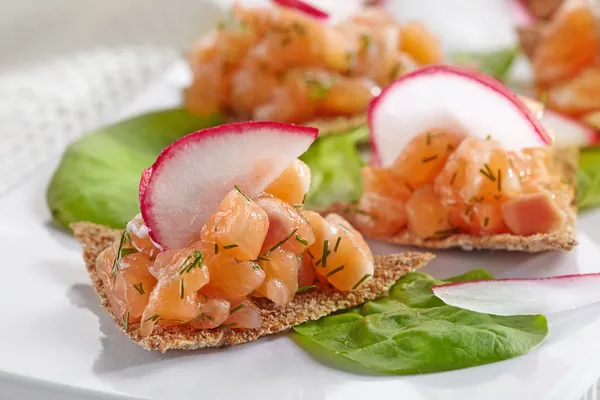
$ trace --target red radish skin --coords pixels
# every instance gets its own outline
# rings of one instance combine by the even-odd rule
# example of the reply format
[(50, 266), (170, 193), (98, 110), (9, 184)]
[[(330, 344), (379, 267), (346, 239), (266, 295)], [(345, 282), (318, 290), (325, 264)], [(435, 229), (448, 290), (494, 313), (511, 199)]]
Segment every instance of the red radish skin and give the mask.
[(548, 314), (570, 310), (600, 302), (600, 272), (590, 274), (568, 275), (543, 278), (521, 279), (501, 279), (459, 282), (436, 286), (432, 287), (434, 294), (449, 305), (473, 311), (497, 315), (523, 315)]
[(248, 197), (256, 197), (299, 156), (304, 153), (316, 138), (318, 129), (275, 122), (246, 122), (222, 125), (202, 130), (183, 137), (163, 150), (153, 165), (144, 171), (139, 190), (141, 212), (152, 239), (166, 249), (184, 247), (197, 240), (203, 225), (225, 195), (237, 185)]
[(511, 14), (514, 19), (517, 26), (523, 26), (527, 27), (533, 25), (535, 22), (536, 18), (526, 5), (526, 0), (509, 0), (508, 5), (510, 9)]
[(301, 0), (272, 0), (277, 4), (283, 7), (291, 8), (302, 12), (310, 16), (318, 19), (325, 20), (329, 18), (329, 15), (323, 11)]
[[(390, 166), (407, 142), (415, 136), (429, 129), (452, 129), (484, 138), (489, 135), (502, 144), (507, 151), (550, 144), (552, 140), (542, 125), (518, 96), (498, 81), (486, 75), (461, 67), (442, 65), (433, 65), (409, 73), (396, 80), (371, 102), (368, 112), (368, 122), (371, 133), (371, 145), (373, 153), (372, 164), (384, 166)], [(471, 106), (464, 101), (469, 99)], [(395, 107), (397, 101), (402, 104)]]

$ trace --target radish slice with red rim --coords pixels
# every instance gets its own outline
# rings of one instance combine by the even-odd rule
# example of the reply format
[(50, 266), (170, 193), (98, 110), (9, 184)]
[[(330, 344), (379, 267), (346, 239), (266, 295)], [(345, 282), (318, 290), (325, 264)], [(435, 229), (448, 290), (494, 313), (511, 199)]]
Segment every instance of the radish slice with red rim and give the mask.
[(202, 130), (183, 137), (163, 150), (153, 165), (144, 171), (139, 188), (140, 206), (143, 218), (149, 229), (150, 237), (165, 248), (181, 248), (199, 239), (201, 228), (225, 195), (237, 185), (243, 193), (250, 197), (256, 197), (299, 156), (307, 150), (317, 136), (318, 129), (275, 122), (247, 122), (222, 125)]
[(272, 0), (277, 4), (284, 7), (295, 9), (315, 18), (324, 20), (329, 18), (329, 15), (325, 12), (319, 9), (304, 1), (300, 0)]
[(490, 77), (466, 68), (443, 65), (434, 65), (414, 71), (399, 78), (386, 88), (369, 106), (368, 121), (371, 134), (371, 142), (375, 164), (389, 167), (412, 138), (431, 129), (445, 129), (483, 138), (490, 136), (503, 145), (506, 150), (519, 150), (525, 148), (544, 146), (551, 143), (551, 138), (538, 120), (516, 94), (498, 81)]
[(516, 25), (521, 26), (530, 26), (535, 23), (536, 18), (527, 6), (524, 0), (509, 0), (507, 4), (508, 4), (510, 14), (514, 18)]
[(569, 275), (546, 278), (522, 279), (505, 279), (459, 282), (432, 287), (434, 294), (449, 305), (473, 311), (497, 315), (520, 315), (549, 314), (573, 309), (600, 302), (600, 273), (592, 274)]

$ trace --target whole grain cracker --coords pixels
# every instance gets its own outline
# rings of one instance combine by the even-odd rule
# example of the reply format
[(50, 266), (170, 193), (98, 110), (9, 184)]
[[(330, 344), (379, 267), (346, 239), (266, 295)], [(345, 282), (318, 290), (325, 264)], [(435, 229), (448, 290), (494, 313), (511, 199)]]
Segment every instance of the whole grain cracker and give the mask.
[(121, 330), (125, 332), (132, 340), (148, 350), (158, 350), (162, 352), (172, 349), (184, 349), (189, 350), (208, 347), (225, 347), (253, 341), (262, 336), (285, 331), (298, 324), (323, 317), (336, 311), (352, 307), (385, 295), (393, 284), (403, 275), (425, 264), (434, 258), (434, 254), (410, 252), (398, 255), (382, 256), (375, 256), (375, 272), (373, 278), (365, 283), (359, 290), (352, 292), (341, 292), (333, 289), (313, 290), (296, 295), (292, 301), (284, 307), (279, 307), (265, 299), (256, 299), (263, 319), (263, 326), (258, 330), (228, 328), (196, 330), (183, 326), (164, 327), (156, 325), (152, 334), (143, 338), (139, 333), (139, 323), (129, 323), (126, 331), (121, 316), (114, 315), (108, 303), (102, 281), (96, 274), (95, 262), (100, 252), (119, 239), (122, 231), (87, 222), (71, 224), (75, 237), (83, 247), (83, 257), (90, 277), (103, 306)]
[[(454, 248), (461, 248), (465, 250), (500, 250), (530, 252), (531, 253), (555, 250), (568, 251), (578, 244), (575, 235), (576, 210), (575, 199), (577, 178), (576, 173), (579, 154), (579, 148), (553, 148), (553, 160), (550, 170), (551, 174), (557, 174), (567, 181), (570, 189), (568, 195), (572, 200), (570, 207), (566, 210), (567, 218), (564, 226), (560, 231), (526, 236), (510, 234), (479, 235), (465, 234), (454, 234), (438, 239), (422, 239), (407, 228), (390, 237), (370, 236), (372, 239), (395, 244), (441, 249)], [(323, 214), (336, 213), (341, 215), (353, 225), (358, 226), (355, 222), (360, 215), (352, 211), (353, 207), (345, 203), (335, 203)]]

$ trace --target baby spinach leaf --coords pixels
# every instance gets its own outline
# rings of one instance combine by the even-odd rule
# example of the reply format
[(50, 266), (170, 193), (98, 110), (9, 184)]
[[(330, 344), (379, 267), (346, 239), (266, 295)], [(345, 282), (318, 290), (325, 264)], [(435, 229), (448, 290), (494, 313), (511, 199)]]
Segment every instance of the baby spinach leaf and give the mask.
[(78, 221), (88, 221), (115, 227), (121, 227), (139, 211), (137, 191), (142, 170), (152, 164), (162, 149), (183, 136), (200, 129), (216, 125), (222, 121), (220, 116), (199, 117), (180, 109), (149, 113), (102, 128), (81, 138), (69, 146), (52, 178), (47, 191), (47, 203), (55, 222), (66, 229), (70, 223)]
[(467, 280), (490, 279), (491, 275), (486, 270), (476, 270), (441, 282), (423, 272), (412, 272), (399, 279), (386, 297), (336, 315), (328, 316), (316, 321), (305, 323), (294, 328), (297, 333), (317, 344), (310, 347), (325, 352), (332, 352), (373, 370), (396, 374), (412, 374), (438, 372), (482, 365), (512, 358), (525, 354), (539, 346), (547, 335), (548, 329), (546, 318), (542, 315), (528, 316), (498, 316), (479, 313), (449, 306), (433, 295), (431, 285)]
[(519, 49), (515, 47), (511, 47), (489, 52), (463, 52), (452, 54), (452, 61), (457, 64), (473, 68), (483, 73), (493, 77), (501, 81), (505, 81), (508, 77), (512, 65), (519, 53)]
[(594, 147), (583, 148), (580, 154), (579, 167), (577, 173), (578, 183), (577, 192), (578, 190), (577, 201), (578, 209), (585, 209), (600, 206), (600, 146), (592, 146)]
[(347, 133), (329, 136), (317, 139), (309, 149), (299, 158), (311, 168), (311, 187), (306, 200), (306, 207), (313, 209), (321, 209), (326, 207), (334, 201), (357, 201), (362, 193), (360, 170), (363, 165), (363, 161), (357, 147), (357, 143), (368, 138), (368, 128), (364, 126)]

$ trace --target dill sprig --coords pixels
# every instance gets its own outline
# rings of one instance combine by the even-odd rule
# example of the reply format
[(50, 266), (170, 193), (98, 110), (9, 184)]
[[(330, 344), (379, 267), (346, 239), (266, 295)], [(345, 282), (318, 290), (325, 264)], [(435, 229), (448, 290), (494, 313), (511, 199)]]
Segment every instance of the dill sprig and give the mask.
[(454, 227), (448, 229), (435, 231), (434, 234), (436, 236), (445, 236), (460, 232), (460, 228), (458, 227)]
[(299, 234), (296, 234), (296, 240), (303, 244), (304, 246), (308, 246), (308, 241), (300, 236)]
[(488, 163), (484, 164), (484, 169), (480, 169), (479, 172), (493, 182), (497, 181), (496, 180), (496, 178), (490, 168), (488, 164), (486, 164)]
[(362, 33), (360, 37), (361, 46), (361, 50), (364, 51), (368, 50), (372, 42), (372, 40), (371, 36), (365, 33)]
[(447, 144), (447, 152), (449, 152), (449, 153), (455, 150), (455, 147), (451, 144)]
[(487, 227), (489, 223), (489, 217), (485, 217), (483, 225), (485, 227)]
[(234, 185), (235, 190), (236, 190), (241, 194), (250, 202), (252, 202), (252, 200), (242, 191), (238, 185)]
[(337, 252), (337, 250), (341, 241), (341, 236), (338, 236), (338, 240), (337, 238), (334, 248), (334, 252)]
[(190, 320), (186, 322), (183, 323), (188, 324), (199, 322), (204, 322), (205, 320), (214, 321), (214, 318), (211, 316), (203, 312), (197, 316)]
[(145, 293), (142, 282), (138, 282), (140, 283), (133, 284), (134, 289), (141, 295), (144, 295)]
[(423, 158), (422, 161), (423, 163), (427, 163), (434, 160), (438, 158), (438, 155), (434, 155), (432, 156)]
[(124, 317), (122, 317), (124, 328), (125, 331), (128, 331), (130, 315), (130, 311), (129, 313), (128, 311)]
[(151, 321), (156, 322), (160, 320), (161, 318), (158, 314), (154, 314), (154, 315), (150, 317), (145, 320), (144, 321), (144, 322)]
[(234, 248), (239, 247), (238, 244), (232, 244), (224, 246), (223, 245), (223, 249), (227, 250), (230, 249)]
[(129, 241), (129, 236), (127, 232), (123, 230), (120, 240), (115, 259), (113, 263), (112, 270), (112, 274), (113, 280), (116, 280), (116, 277), (119, 270), (119, 262), (123, 255), (123, 245), (124, 247), (126, 241)]
[(267, 257), (275, 250), (286, 242), (297, 232), (298, 228), (295, 228), (289, 235), (269, 249), (264, 255), (266, 257)]
[(255, 262), (251, 262), (252, 266), (254, 270), (258, 270), (262, 269), (260, 265), (259, 264)]
[(313, 259), (315, 258), (313, 254), (312, 254), (310, 250), (308, 250), (306, 251), (310, 258)]
[(502, 190), (502, 178), (501, 171), (502, 170), (498, 169), (497, 174), (497, 188), (498, 192), (501, 192)]
[(402, 73), (403, 67), (401, 63), (399, 62), (398, 61), (390, 71), (389, 80), (391, 81), (395, 79)]
[(314, 286), (316, 285), (308, 285), (310, 286), (305, 286), (299, 287), (296, 291), (296, 293), (299, 293), (311, 290), (316, 287)]
[(431, 140), (432, 138), (431, 133), (428, 132), (426, 135), (426, 145), (430, 145), (431, 144)]
[(406, 187), (411, 193), (415, 191), (415, 190), (412, 185), (408, 182), (404, 182), (404, 184)]
[(223, 328), (223, 329), (232, 327), (232, 326), (236, 325), (236, 323), (232, 323), (230, 324), (224, 325), (222, 324), (217, 327), (218, 328)]
[(360, 286), (365, 280), (372, 276), (372, 274), (365, 274), (352, 288), (352, 290), (354, 290)]
[(215, 243), (214, 246), (214, 251), (215, 255), (217, 255), (219, 251), (219, 248), (217, 243)]
[(242, 309), (245, 305), (242, 303), (240, 304), (231, 310), (230, 311), (230, 315)]
[(341, 266), (331, 271), (327, 274), (326, 275), (327, 278), (343, 270), (344, 269), (344, 265)]
[(180, 298), (183, 299), (184, 297), (184, 281), (183, 277), (180, 281)]
[(203, 262), (203, 253), (200, 251), (194, 250), (185, 260), (180, 268), (180, 275), (191, 272), (195, 268), (201, 266)]
[(321, 259), (322, 263), (322, 267), (325, 268), (326, 266), (327, 258), (330, 253), (330, 252), (328, 248), (329, 241), (328, 240), (324, 240), (324, 244), (322, 257)]
[(453, 185), (456, 179), (457, 175), (458, 172), (454, 172), (454, 173), (451, 178), (450, 183), (451, 187)]

